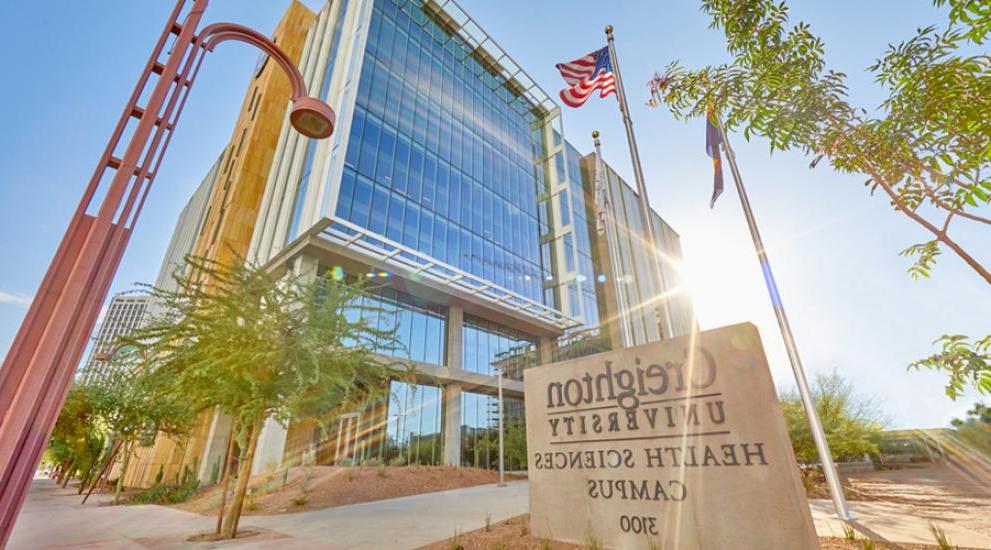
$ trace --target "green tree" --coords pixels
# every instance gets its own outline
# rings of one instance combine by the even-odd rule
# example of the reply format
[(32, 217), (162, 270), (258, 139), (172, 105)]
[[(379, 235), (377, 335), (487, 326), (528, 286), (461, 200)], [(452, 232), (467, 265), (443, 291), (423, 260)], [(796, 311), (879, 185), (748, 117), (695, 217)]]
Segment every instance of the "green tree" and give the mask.
[(960, 439), (965, 445), (967, 449), (977, 450), (987, 457), (991, 457), (991, 407), (977, 402), (973, 408), (967, 411), (967, 416), (963, 419), (954, 419), (950, 422), (955, 428)]
[(105, 435), (96, 423), (93, 413), (89, 389), (85, 386), (75, 384), (71, 386), (50, 438), (45, 460), (58, 468), (59, 481), (64, 487), (77, 471), (83, 475), (83, 485), (98, 461), (105, 442)]
[[(980, 0), (933, 0), (937, 6), (947, 6), (947, 19), (939, 26), (921, 27), (913, 37), (887, 48), (868, 68), (887, 96), (877, 108), (866, 109), (848, 100), (845, 73), (827, 69), (824, 43), (805, 22), (789, 25), (786, 3), (769, 0), (702, 0), (703, 9), (711, 18), (711, 27), (724, 31), (731, 62), (690, 71), (675, 61), (651, 82), (652, 105), (665, 104), (678, 119), (700, 116), (711, 110), (719, 115), (726, 130), (741, 130), (747, 139), (755, 135), (766, 139), (772, 150), (798, 150), (812, 157), (812, 168), (825, 158), (836, 171), (862, 175), (871, 194), (880, 191), (890, 205), (928, 233), (928, 240), (908, 246), (900, 254), (916, 259), (907, 271), (915, 278), (929, 277), (942, 249), (947, 248), (990, 285), (991, 270), (964, 245), (951, 235), (951, 224), (968, 224), (985, 232), (984, 241), (991, 239), (991, 218), (987, 214), (991, 194), (991, 60), (984, 46), (991, 28), (991, 8)], [(960, 340), (955, 336), (942, 336), (944, 351), (914, 365), (947, 371), (951, 380), (946, 393), (955, 398), (964, 382), (975, 382), (979, 391), (990, 392), (991, 356), (987, 336), (972, 347), (965, 367), (961, 368)]]
[[(852, 384), (834, 372), (828, 375), (820, 374), (816, 376), (812, 389), (812, 396), (824, 430), (830, 450), (837, 461), (848, 459), (858, 459), (865, 454), (877, 454), (877, 443), (887, 420), (875, 402), (855, 393)], [(818, 461), (818, 454), (800, 398), (795, 392), (786, 392), (780, 397), (783, 414), (789, 431), (797, 462), (807, 465), (814, 464)]]
[(394, 335), (393, 316), (364, 299), (366, 289), (360, 283), (315, 276), (310, 280), (290, 274), (278, 277), (261, 268), (248, 265), (225, 266), (207, 259), (189, 258), (186, 274), (177, 276), (178, 291), (152, 290), (164, 312), (132, 337), (142, 347), (149, 360), (187, 399), (201, 407), (217, 405), (234, 416), (241, 455), (233, 498), (223, 519), (221, 533), (224, 538), (235, 538), (260, 433), (267, 418), (283, 423), (313, 419), (321, 421), (382, 398), (390, 379), (409, 379), (413, 373), (409, 364), (384, 359), (372, 350), (396, 350), (400, 346)]
[(160, 432), (174, 436), (182, 436), (187, 434), (195, 418), (195, 410), (185, 396), (155, 371), (155, 363), (147, 361), (135, 347), (124, 345), (109, 361), (108, 368), (89, 385), (87, 393), (91, 403), (92, 415), (118, 439), (119, 449), (123, 453), (122, 464), (117, 479), (114, 504), (119, 503), (131, 457), (137, 444), (143, 439)]

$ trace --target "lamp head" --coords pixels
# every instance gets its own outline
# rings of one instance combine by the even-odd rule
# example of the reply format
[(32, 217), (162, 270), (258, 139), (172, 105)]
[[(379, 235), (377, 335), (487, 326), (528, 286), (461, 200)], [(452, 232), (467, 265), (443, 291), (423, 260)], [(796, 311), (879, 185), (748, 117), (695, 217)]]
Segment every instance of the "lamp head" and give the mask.
[(301, 97), (293, 101), (290, 116), (291, 125), (303, 135), (312, 138), (320, 139), (328, 137), (333, 133), (336, 117), (331, 107), (321, 100), (311, 97)]

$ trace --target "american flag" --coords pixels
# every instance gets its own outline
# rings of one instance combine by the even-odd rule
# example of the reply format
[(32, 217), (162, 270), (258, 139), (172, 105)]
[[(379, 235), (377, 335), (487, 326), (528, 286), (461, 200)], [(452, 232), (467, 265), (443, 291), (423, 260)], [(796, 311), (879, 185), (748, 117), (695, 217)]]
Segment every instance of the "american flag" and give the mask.
[(599, 90), (601, 99), (616, 91), (615, 82), (608, 46), (568, 63), (560, 63), (556, 65), (568, 86), (560, 92), (560, 97), (566, 105), (576, 108), (583, 105), (595, 90)]

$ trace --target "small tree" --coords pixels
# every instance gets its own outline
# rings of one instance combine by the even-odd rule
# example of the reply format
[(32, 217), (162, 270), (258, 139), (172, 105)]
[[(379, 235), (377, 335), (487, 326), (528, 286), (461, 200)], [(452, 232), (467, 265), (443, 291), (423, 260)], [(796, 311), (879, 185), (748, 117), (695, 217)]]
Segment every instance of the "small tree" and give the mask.
[[(865, 109), (848, 101), (845, 73), (827, 69), (824, 44), (805, 22), (789, 27), (787, 5), (776, 0), (702, 0), (703, 9), (711, 18), (711, 27), (723, 30), (732, 62), (689, 71), (675, 61), (651, 82), (653, 105), (665, 104), (678, 119), (700, 116), (711, 110), (719, 114), (727, 130), (741, 129), (745, 137), (760, 136), (766, 138), (772, 150), (799, 150), (813, 157), (812, 168), (825, 158), (836, 171), (862, 175), (871, 194), (880, 191), (894, 209), (928, 233), (930, 239), (905, 248), (900, 254), (916, 259), (908, 270), (913, 278), (929, 277), (940, 253), (947, 248), (990, 285), (991, 269), (974, 252), (987, 253), (988, 247), (969, 249), (950, 232), (963, 223), (978, 231), (974, 244), (991, 239), (991, 133), (991, 56), (983, 47), (991, 28), (991, 11), (986, 2), (971, 0), (933, 0), (935, 5), (949, 7), (944, 25), (920, 28), (915, 36), (889, 48), (868, 68), (888, 96), (877, 108)], [(952, 378), (946, 393), (955, 398), (965, 382), (972, 381), (981, 392), (991, 392), (991, 335), (969, 346), (963, 336), (942, 336), (943, 351), (913, 365), (947, 371)]]
[(154, 365), (145, 360), (133, 347), (116, 352), (105, 372), (93, 381), (87, 391), (92, 402), (93, 414), (119, 440), (117, 444), (123, 455), (122, 463), (117, 480), (114, 504), (119, 503), (131, 457), (136, 443), (149, 434), (162, 433), (175, 436), (186, 435), (195, 417), (195, 410), (185, 396), (154, 370)]
[(278, 278), (263, 269), (248, 265), (225, 266), (207, 259), (189, 258), (186, 274), (177, 276), (178, 291), (152, 290), (164, 307), (164, 314), (134, 335), (134, 341), (142, 343), (156, 370), (166, 375), (177, 390), (201, 406), (218, 405), (235, 416), (238, 443), (242, 450), (234, 495), (221, 527), (223, 538), (234, 538), (253, 466), (258, 439), (267, 418), (283, 423), (308, 419), (325, 420), (341, 410), (350, 410), (381, 398), (389, 380), (411, 376), (410, 366), (385, 360), (371, 350), (398, 349), (393, 328), (383, 310), (366, 304), (361, 283), (318, 277), (310, 281), (290, 275)]
[(75, 384), (70, 387), (64, 404), (52, 433), (46, 455), (46, 461), (51, 462), (58, 467), (59, 480), (64, 487), (76, 472), (82, 473), (83, 485), (98, 460), (105, 441), (104, 435), (97, 425), (93, 413), (91, 397), (87, 387)]
[(991, 407), (977, 402), (973, 408), (967, 411), (967, 416), (963, 419), (953, 419), (951, 423), (956, 430), (960, 440), (965, 444), (968, 449), (976, 450), (991, 458)]
[[(825, 433), (830, 450), (836, 460), (853, 459), (878, 452), (877, 442), (887, 421), (875, 402), (855, 394), (852, 385), (835, 372), (827, 375), (817, 375), (812, 388), (813, 399)], [(818, 463), (818, 454), (800, 398), (795, 392), (786, 392), (781, 397), (781, 405), (797, 460), (800, 464), (809, 465)]]

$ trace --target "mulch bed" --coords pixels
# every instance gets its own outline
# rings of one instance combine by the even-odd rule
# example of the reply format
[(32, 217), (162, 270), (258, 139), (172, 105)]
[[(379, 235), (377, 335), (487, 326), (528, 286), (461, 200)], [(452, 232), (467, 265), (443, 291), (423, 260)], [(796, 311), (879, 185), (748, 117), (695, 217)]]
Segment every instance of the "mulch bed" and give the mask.
[[(498, 482), (498, 473), (490, 470), (452, 466), (350, 467), (314, 466), (292, 468), (288, 473), (282, 472), (252, 478), (250, 493), (246, 498), (243, 513), (247, 515), (263, 515), (301, 512), (480, 485)], [(215, 514), (220, 501), (220, 488), (214, 485), (185, 502), (174, 506), (180, 509), (206, 515)], [(518, 479), (508, 475), (507, 479)]]
[[(543, 539), (531, 535), (529, 529), (529, 514), (514, 517), (478, 530), (465, 533), (444, 541), (440, 541), (420, 548), (419, 550), (487, 550), (494, 549), (517, 550), (572, 550), (588, 548), (586, 546)], [(832, 537), (819, 537), (822, 550), (860, 550), (864, 548), (864, 542)], [(889, 546), (879, 542), (873, 547), (878, 550), (923, 550), (938, 549), (933, 545), (902, 544)]]

